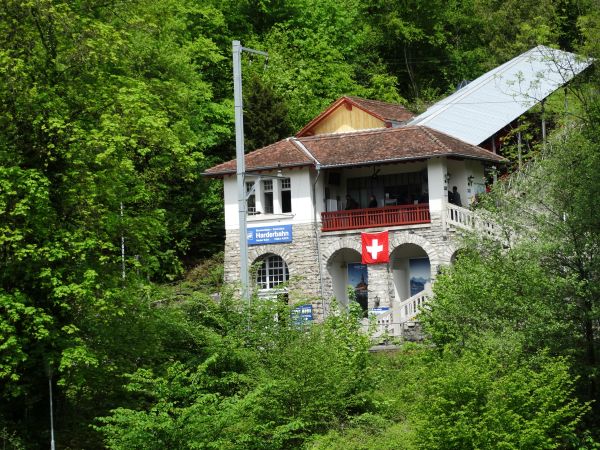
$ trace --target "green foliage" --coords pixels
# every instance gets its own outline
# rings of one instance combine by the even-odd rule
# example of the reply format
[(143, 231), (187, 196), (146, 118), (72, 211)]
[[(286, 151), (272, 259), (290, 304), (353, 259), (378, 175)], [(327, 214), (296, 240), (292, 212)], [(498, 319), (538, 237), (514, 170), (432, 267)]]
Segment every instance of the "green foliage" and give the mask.
[[(233, 117), (230, 54), (232, 38), (270, 53), (269, 67), (244, 59), (248, 147), (264, 146), (301, 127), (338, 96), (351, 94), (394, 102), (415, 101), (419, 106), (540, 42), (599, 57), (597, 0), (525, 1), (378, 2), (295, 0), (112, 2), (45, 0), (30, 2), (7, 0), (0, 11), (0, 378), (2, 442), (15, 447), (37, 447), (47, 442), (47, 372), (53, 372), (61, 446), (73, 448), (99, 448), (99, 433), (88, 428), (94, 417), (115, 410), (102, 429), (112, 447), (184, 447), (191, 442), (223, 447), (298, 446), (321, 434), (315, 445), (356, 447), (399, 448), (415, 444), (415, 423), (403, 419), (408, 392), (395, 385), (398, 395), (375, 391), (380, 375), (364, 352), (369, 342), (357, 333), (356, 321), (341, 314), (323, 326), (296, 330), (282, 304), (262, 305), (248, 318), (226, 292), (218, 304), (204, 294), (221, 288), (223, 267), (212, 261), (191, 272), (185, 283), (157, 287), (150, 282), (173, 282), (189, 267), (221, 250), (224, 231), (221, 186), (198, 175), (208, 166), (233, 157)], [(543, 245), (524, 248), (505, 257), (498, 251), (468, 256), (440, 280), (435, 304), (427, 323), (436, 343), (456, 347), (483, 333), (512, 333), (528, 355), (534, 355), (543, 341), (553, 354), (572, 355), (588, 399), (595, 399), (598, 352), (598, 195), (597, 108), (593, 98), (598, 74), (591, 69), (575, 92), (577, 113), (586, 120), (587, 130), (569, 135), (545, 166), (544, 184), (526, 192), (547, 193), (550, 210), (536, 225)], [(122, 275), (121, 243), (125, 244), (125, 279)], [(479, 380), (489, 387), (485, 366)], [(409, 357), (400, 364), (418, 369)], [(549, 366), (561, 380), (560, 365)]]
[(425, 401), (418, 404), (417, 438), (420, 448), (481, 449), (554, 448), (569, 445), (577, 440), (576, 428), (583, 415), (589, 410), (589, 406), (580, 404), (573, 396), (575, 381), (565, 360), (550, 358), (542, 353), (530, 358), (522, 358), (517, 347), (494, 337), (490, 343), (482, 340), (478, 349), (465, 351), (459, 356), (445, 354), (430, 369), (427, 374), (428, 381), (423, 384)]
[[(566, 357), (558, 366), (547, 368), (560, 373), (553, 375), (558, 379), (562, 378), (560, 365), (566, 363), (579, 382), (562, 388), (570, 392), (577, 388), (577, 395), (584, 401), (593, 401), (591, 413), (583, 418), (589, 423), (594, 423), (598, 413), (595, 403), (597, 399), (598, 337), (596, 324), (599, 316), (598, 294), (600, 262), (598, 258), (600, 216), (597, 202), (599, 169), (597, 120), (557, 134), (550, 140), (545, 151), (507, 182), (496, 187), (483, 203), (495, 221), (512, 230), (513, 238), (509, 245), (478, 239), (466, 242), (468, 249), (460, 254), (455, 265), (436, 280), (434, 299), (422, 318), (434, 343), (458, 351), (470, 352), (482, 345), (482, 339), (491, 334), (498, 336), (523, 353), (524, 364), (536, 364), (541, 353)], [(533, 375), (513, 370), (510, 375), (533, 379)], [(597, 117), (593, 108), (587, 108), (588, 118)], [(538, 441), (535, 446), (554, 446)]]
[[(316, 449), (342, 450), (346, 449), (367, 450), (373, 449), (390, 450), (408, 450), (416, 449), (414, 434), (404, 420), (396, 422), (387, 418), (380, 414), (364, 413), (350, 421), (347, 428), (342, 430), (334, 429), (329, 431), (326, 435), (314, 436), (307, 448)], [(397, 393), (388, 392), (389, 397), (395, 397)]]
[(328, 1), (302, 0), (298, 14), (272, 28), (260, 41), (260, 48), (269, 51), (269, 69), (264, 75), (279, 96), (285, 99), (290, 113), (290, 123), (293, 129), (300, 129), (334, 100), (343, 95), (358, 95), (390, 101), (400, 101), (401, 97), (396, 92), (394, 77), (388, 74), (377, 55), (371, 51), (372, 31), (363, 20), (357, 0)]
[(559, 299), (564, 290), (565, 280), (548, 274), (535, 256), (532, 248), (517, 249), (507, 253), (494, 246), (489, 248), (461, 252), (456, 264), (437, 278), (434, 288), (435, 298), (431, 305), (421, 316), (426, 331), (437, 345), (449, 344), (462, 346), (473, 336), (489, 333), (500, 335), (505, 333), (519, 337), (527, 348), (535, 349), (548, 345), (556, 352), (561, 352), (573, 331), (564, 320), (565, 304)]
[(8, 294), (0, 292), (0, 356), (0, 377), (5, 387), (4, 395), (11, 394), (16, 395), (20, 393), (19, 383), (21, 376), (20, 366), (28, 359), (27, 351), (30, 346), (48, 338), (50, 325), (52, 324), (52, 317), (45, 313), (39, 308), (32, 306), (30, 301), (22, 294), (18, 292)]
[(245, 139), (245, 149), (249, 151), (264, 147), (289, 136), (293, 131), (288, 123), (288, 112), (287, 107), (282, 98), (278, 98), (275, 94), (273, 88), (261, 80), (255, 72), (244, 85), (244, 117)]
[(569, 371), (569, 365), (565, 359), (551, 357), (543, 351), (532, 356), (522, 351), (520, 344), (506, 335), (500, 337), (486, 334), (471, 347), (456, 352), (448, 348), (444, 350), (409, 344), (397, 353), (380, 355), (375, 359), (381, 378), (378, 390), (373, 393), (373, 400), (378, 406), (377, 410), (355, 417), (344, 430), (333, 429), (326, 435), (313, 437), (310, 448), (404, 449), (535, 448), (577, 448), (585, 440), (578, 437), (577, 428), (590, 406), (579, 402), (574, 395), (576, 380)]
[(121, 408), (114, 410), (111, 416), (104, 418), (99, 428), (105, 435), (108, 448), (194, 448), (201, 446), (212, 448), (286, 448), (299, 445), (315, 432), (344, 424), (351, 414), (356, 414), (370, 407), (368, 392), (375, 387), (375, 380), (369, 375), (368, 350), (370, 344), (368, 338), (357, 333), (356, 318), (337, 315), (321, 325), (298, 327), (288, 320), (290, 310), (269, 301), (255, 307), (248, 319), (238, 315), (223, 336), (207, 347), (208, 355), (196, 366), (187, 368), (179, 362), (172, 363), (161, 377), (146, 371), (138, 371), (130, 377), (129, 390), (144, 396), (148, 400), (147, 408), (136, 410)]

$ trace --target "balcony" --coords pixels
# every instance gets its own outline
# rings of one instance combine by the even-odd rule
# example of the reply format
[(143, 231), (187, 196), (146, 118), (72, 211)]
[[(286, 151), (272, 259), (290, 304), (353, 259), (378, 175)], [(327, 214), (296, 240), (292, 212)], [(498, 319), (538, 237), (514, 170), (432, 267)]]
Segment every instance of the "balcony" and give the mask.
[(342, 211), (326, 212), (321, 213), (322, 231), (335, 231), (357, 229), (408, 225), (430, 223), (430, 219), (429, 204), (428, 203), (417, 204), (390, 206), (378, 208), (359, 209)]

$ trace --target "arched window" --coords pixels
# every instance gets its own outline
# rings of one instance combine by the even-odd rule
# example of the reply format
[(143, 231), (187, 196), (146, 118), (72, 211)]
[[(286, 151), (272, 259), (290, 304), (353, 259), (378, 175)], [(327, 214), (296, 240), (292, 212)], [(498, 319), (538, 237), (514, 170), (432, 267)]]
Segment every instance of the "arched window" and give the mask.
[(272, 289), (283, 283), (287, 282), (289, 278), (289, 271), (287, 265), (283, 259), (279, 256), (271, 254), (264, 257), (261, 261), (257, 271), (256, 280), (259, 289)]

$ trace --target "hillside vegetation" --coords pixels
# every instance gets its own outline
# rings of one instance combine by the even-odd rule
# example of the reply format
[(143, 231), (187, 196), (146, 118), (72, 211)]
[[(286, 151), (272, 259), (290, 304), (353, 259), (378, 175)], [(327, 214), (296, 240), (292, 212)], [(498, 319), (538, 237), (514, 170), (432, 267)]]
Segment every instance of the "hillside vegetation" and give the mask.
[(549, 100), (547, 118), (556, 130), (543, 152), (535, 121), (525, 121), (528, 166), (509, 184), (502, 184), (482, 202), (505, 226), (519, 231), (519, 244), (507, 249), (472, 237), (455, 266), (439, 276), (431, 309), (423, 318), (430, 339), (424, 346), (406, 346), (394, 354), (370, 355), (368, 338), (358, 333), (355, 314), (345, 311), (309, 328), (296, 326), (285, 308), (256, 300), (246, 309), (222, 281), (223, 214), (220, 183), (200, 177), (205, 168), (234, 157), (231, 40), (269, 52), (268, 62), (243, 56), (247, 147), (251, 150), (292, 134), (339, 96), (351, 95), (402, 103), (417, 112), (457, 87), (539, 43), (600, 58), (600, 5), (598, 0), (512, 0), (422, 1), (292, 0), (36, 1), (5, 0), (0, 11), (0, 444), (5, 448), (45, 448), (50, 442), (49, 384), (53, 390), (56, 448), (80, 449), (281, 448), (597, 448), (599, 416), (600, 199), (600, 83), (594, 66)]

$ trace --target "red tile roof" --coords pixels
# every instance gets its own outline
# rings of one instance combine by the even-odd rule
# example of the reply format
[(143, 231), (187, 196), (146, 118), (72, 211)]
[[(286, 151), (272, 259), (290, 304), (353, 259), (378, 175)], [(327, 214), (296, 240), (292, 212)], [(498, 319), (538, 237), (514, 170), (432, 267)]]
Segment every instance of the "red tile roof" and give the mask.
[(345, 103), (359, 108), (384, 122), (404, 122), (411, 119), (415, 116), (400, 104), (388, 103), (374, 100), (370, 100), (352, 96), (345, 96), (338, 99), (329, 106), (321, 113), (313, 119), (296, 134), (297, 138), (307, 135), (313, 127), (324, 119), (341, 105)]
[[(423, 159), (439, 156), (446, 156), (494, 162), (503, 162), (504, 158), (480, 147), (469, 144), (438, 131), (422, 126), (407, 126), (398, 128), (386, 128), (345, 133), (337, 133), (298, 138), (289, 138), (246, 155), (246, 170), (266, 170), (281, 167), (295, 167), (320, 164), (321, 168), (366, 165)], [(214, 167), (206, 171), (206, 175), (218, 176), (236, 173), (235, 160)]]
[(349, 96), (348, 99), (365, 111), (370, 112), (386, 121), (404, 122), (414, 117), (414, 114), (399, 104), (390, 103), (374, 100), (364, 99), (359, 97)]
[[(247, 171), (255, 171), (265, 169), (271, 169), (281, 167), (296, 167), (315, 164), (311, 158), (288, 138), (270, 145), (246, 154), (245, 161)], [(223, 163), (206, 170), (205, 175), (211, 175), (215, 176), (236, 173), (236, 159)]]
[(386, 162), (421, 159), (437, 156), (451, 156), (488, 161), (502, 162), (504, 158), (487, 150), (464, 142), (445, 134), (426, 127), (416, 126), (406, 126), (398, 128), (370, 130), (348, 133), (342, 133), (308, 137), (299, 139), (302, 143), (323, 167), (361, 165)]

